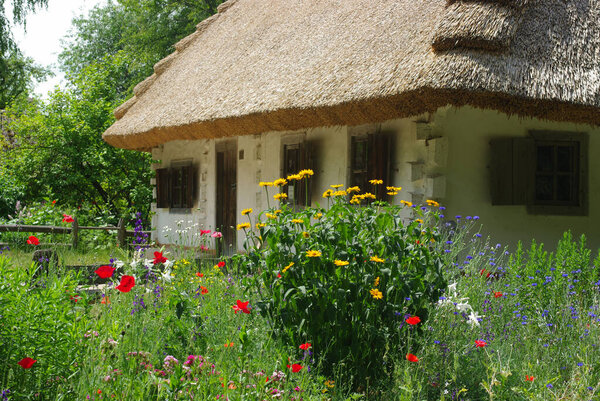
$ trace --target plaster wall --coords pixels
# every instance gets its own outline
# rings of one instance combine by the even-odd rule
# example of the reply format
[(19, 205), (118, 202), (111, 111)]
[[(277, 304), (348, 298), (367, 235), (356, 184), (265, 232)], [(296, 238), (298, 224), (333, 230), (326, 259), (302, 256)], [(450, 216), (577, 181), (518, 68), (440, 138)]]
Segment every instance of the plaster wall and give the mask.
[[(600, 153), (600, 128), (580, 124), (561, 123), (513, 117), (491, 110), (481, 110), (468, 107), (442, 109), (435, 113), (433, 120), (437, 131), (448, 140), (447, 166), (443, 169), (447, 183), (447, 192), (443, 202), (448, 208), (446, 212), (446, 216), (478, 216), (483, 228), (482, 233), (490, 236), (494, 244), (499, 243), (514, 248), (518, 240), (524, 240), (528, 245), (533, 237), (538, 243), (543, 242), (546, 248), (553, 249), (565, 230), (571, 230), (574, 236), (585, 234), (592, 249), (600, 248), (600, 210), (597, 206), (600, 201), (600, 159), (593, 156)], [(527, 136), (530, 130), (546, 130), (572, 132), (583, 132), (589, 134), (589, 166), (588, 171), (589, 215), (583, 216), (537, 215), (528, 213), (525, 205), (493, 206), (491, 202), (490, 181), (490, 163), (491, 157), (490, 140), (495, 137), (512, 137)]]
[[(592, 157), (594, 153), (600, 151), (600, 129), (589, 126), (510, 117), (499, 112), (465, 107), (460, 108), (446, 107), (432, 114), (354, 127), (327, 127), (291, 132), (270, 132), (259, 135), (214, 140), (178, 141), (169, 142), (153, 150), (153, 158), (162, 160), (154, 168), (169, 166), (172, 161), (191, 159), (199, 168), (197, 201), (191, 212), (174, 212), (159, 208), (153, 219), (153, 227), (159, 228), (153, 238), (161, 243), (176, 243), (175, 239), (186, 229), (195, 234), (201, 228), (215, 230), (216, 198), (216, 177), (215, 148), (219, 141), (237, 141), (237, 224), (248, 220), (240, 214), (243, 209), (251, 208), (255, 211), (250, 216), (254, 224), (259, 212), (278, 203), (272, 197), (276, 190), (270, 187), (268, 199), (265, 190), (257, 185), (262, 181), (271, 181), (283, 175), (283, 148), (285, 144), (304, 142), (311, 144), (313, 152), (312, 204), (327, 205), (321, 194), (333, 184), (349, 185), (351, 136), (377, 132), (388, 134), (392, 137), (391, 182), (384, 185), (402, 186), (402, 190), (393, 200), (394, 204), (404, 200), (420, 203), (427, 199), (436, 199), (447, 207), (445, 214), (450, 221), (457, 215), (468, 216), (479, 216), (484, 236), (490, 235), (493, 242), (514, 247), (519, 238), (529, 241), (533, 238), (552, 249), (564, 231), (571, 230), (574, 235), (587, 234), (591, 247), (600, 248), (600, 210), (594, 206), (600, 201), (600, 159)], [(526, 206), (492, 206), (490, 186), (490, 140), (495, 137), (515, 137), (528, 135), (530, 130), (547, 130), (589, 133), (589, 216), (553, 216), (528, 214)], [(243, 233), (238, 231), (237, 248), (242, 249)], [(185, 245), (193, 245), (188, 234)], [(411, 218), (408, 209), (404, 217)]]

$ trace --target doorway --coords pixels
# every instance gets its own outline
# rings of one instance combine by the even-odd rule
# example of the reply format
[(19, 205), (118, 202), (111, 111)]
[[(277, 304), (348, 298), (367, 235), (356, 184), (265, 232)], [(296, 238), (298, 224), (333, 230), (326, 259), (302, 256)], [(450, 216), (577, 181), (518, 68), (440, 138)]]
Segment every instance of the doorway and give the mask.
[(221, 242), (223, 249), (217, 249), (218, 254), (225, 255), (230, 255), (236, 252), (237, 248), (236, 235), (237, 199), (237, 145), (236, 141), (217, 142), (216, 150), (216, 229), (222, 232), (223, 236)]

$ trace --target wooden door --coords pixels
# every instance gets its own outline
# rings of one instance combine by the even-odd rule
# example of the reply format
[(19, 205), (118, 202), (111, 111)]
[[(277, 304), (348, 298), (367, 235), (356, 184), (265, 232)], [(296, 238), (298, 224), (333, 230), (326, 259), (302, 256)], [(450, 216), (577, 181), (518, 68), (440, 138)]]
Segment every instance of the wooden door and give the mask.
[(236, 233), (237, 189), (237, 158), (236, 160), (237, 147), (235, 142), (224, 142), (217, 145), (216, 160), (216, 224), (217, 230), (221, 231), (223, 235), (222, 242), (224, 249), (220, 250), (222, 254), (230, 255), (236, 251)]

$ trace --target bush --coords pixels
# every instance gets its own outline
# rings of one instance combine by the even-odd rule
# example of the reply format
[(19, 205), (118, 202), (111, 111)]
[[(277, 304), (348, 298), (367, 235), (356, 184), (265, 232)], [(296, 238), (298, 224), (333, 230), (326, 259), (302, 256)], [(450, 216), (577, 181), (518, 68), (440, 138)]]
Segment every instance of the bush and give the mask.
[[(257, 231), (249, 231), (249, 224), (239, 226), (247, 232), (246, 254), (237, 256), (238, 265), (255, 274), (254, 284), (262, 299), (254, 306), (270, 319), (274, 333), (294, 345), (310, 342), (317, 357), (322, 358), (325, 374), (331, 374), (345, 364), (347, 373), (357, 385), (380, 379), (393, 355), (405, 355), (410, 349), (409, 333), (404, 322), (409, 316), (417, 316), (424, 322), (433, 303), (437, 300), (446, 284), (442, 274), (443, 260), (435, 248), (441, 237), (436, 227), (439, 215), (435, 208), (413, 209), (422, 218), (408, 221), (403, 216), (412, 205), (408, 202), (395, 206), (377, 202), (363, 206), (350, 204), (346, 191), (328, 191), (323, 196), (334, 199), (328, 209), (312, 208), (296, 211), (284, 204), (280, 209), (262, 213), (267, 220), (255, 224)], [(369, 194), (351, 198), (354, 204), (368, 200)]]

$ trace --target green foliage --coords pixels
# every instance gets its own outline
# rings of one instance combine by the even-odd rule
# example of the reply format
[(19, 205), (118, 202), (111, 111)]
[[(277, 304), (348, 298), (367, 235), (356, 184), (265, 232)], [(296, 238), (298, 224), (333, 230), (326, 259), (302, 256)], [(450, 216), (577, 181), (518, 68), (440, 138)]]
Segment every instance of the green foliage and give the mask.
[(446, 284), (442, 274), (443, 261), (439, 253), (433, 250), (433, 245), (441, 238), (436, 229), (437, 213), (429, 210), (422, 217), (426, 222), (414, 220), (406, 223), (403, 207), (376, 203), (365, 207), (353, 206), (338, 196), (329, 209), (309, 208), (295, 212), (285, 205), (280, 213), (269, 210), (267, 224), (257, 233), (250, 233), (247, 254), (238, 256), (237, 263), (257, 275), (255, 285), (263, 297), (256, 307), (272, 320), (275, 332), (294, 346), (307, 342), (312, 343), (316, 355), (324, 360), (325, 372), (331, 374), (336, 365), (344, 361), (355, 381), (364, 384), (370, 376), (372, 382), (381, 378), (385, 363), (392, 364), (393, 357), (406, 352), (409, 346), (407, 328), (402, 329), (404, 319), (415, 315), (426, 321), (432, 304), (437, 300)]

